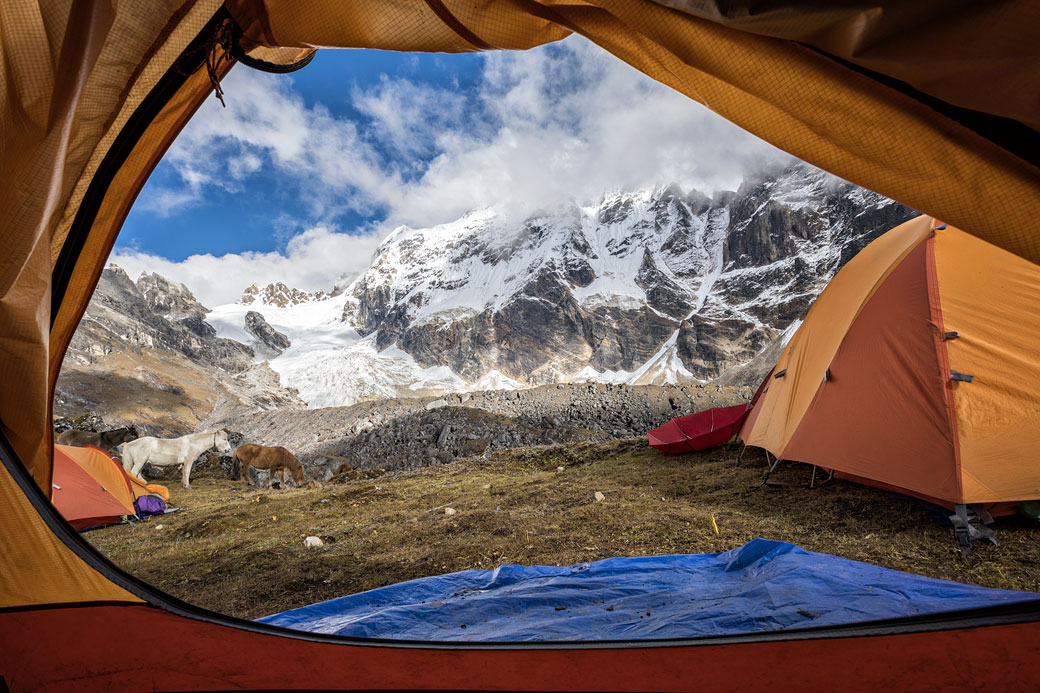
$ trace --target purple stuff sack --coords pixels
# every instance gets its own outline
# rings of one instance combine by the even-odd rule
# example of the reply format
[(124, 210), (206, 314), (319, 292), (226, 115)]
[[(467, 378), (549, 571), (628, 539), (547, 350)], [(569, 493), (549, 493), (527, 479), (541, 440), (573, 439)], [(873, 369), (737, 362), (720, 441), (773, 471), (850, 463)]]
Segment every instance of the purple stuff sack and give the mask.
[(134, 503), (138, 516), (150, 515), (163, 514), (166, 509), (166, 504), (159, 496), (151, 494), (146, 494), (137, 498)]

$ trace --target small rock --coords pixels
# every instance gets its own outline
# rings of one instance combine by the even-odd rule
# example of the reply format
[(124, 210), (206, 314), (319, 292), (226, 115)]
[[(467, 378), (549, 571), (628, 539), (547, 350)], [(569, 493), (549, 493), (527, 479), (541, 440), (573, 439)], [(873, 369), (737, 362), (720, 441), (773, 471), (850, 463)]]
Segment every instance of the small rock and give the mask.
[(439, 400), (434, 400), (426, 404), (425, 407), (426, 410), (432, 410), (450, 405), (445, 399), (437, 399)]
[(594, 497), (596, 502), (600, 502), (605, 500), (605, 496), (602, 492), (598, 491), (594, 492)]
[(557, 469), (558, 472), (563, 472), (565, 469), (566, 468), (562, 466), (558, 466)]
[(159, 530), (163, 529), (164, 525), (163, 524), (159, 524), (154, 527), (155, 530)]
[(444, 509), (444, 514), (448, 516), (452, 516), (453, 515), (457, 512), (454, 508), (448, 507)]
[(307, 536), (304, 540), (305, 547), (310, 548), (315, 548), (325, 545), (322, 539), (316, 536)]

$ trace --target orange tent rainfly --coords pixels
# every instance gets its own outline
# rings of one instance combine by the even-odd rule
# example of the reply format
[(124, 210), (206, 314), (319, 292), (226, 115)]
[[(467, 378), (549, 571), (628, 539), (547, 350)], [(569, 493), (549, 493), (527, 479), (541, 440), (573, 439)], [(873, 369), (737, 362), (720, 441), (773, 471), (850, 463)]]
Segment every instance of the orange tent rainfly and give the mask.
[[(1036, 480), (1020, 451), (1035, 452), (1039, 427), (1023, 393), (1037, 390), (1036, 364), (1020, 356), (1037, 341), (1035, 267), (1040, 251), (1035, 207), (1040, 196), (1038, 84), (1040, 5), (1033, 0), (975, 3), (942, 1), (853, 3), (787, 2), (726, 3), (709, 0), (480, 0), (227, 0), (4, 0), (0, 7), (0, 383), (0, 690), (435, 689), (711, 690), (795, 688), (922, 689), (960, 688), (1037, 689), (1040, 680), (1035, 643), (1040, 635), (1040, 601), (877, 622), (670, 641), (582, 644), (398, 643), (299, 632), (231, 618), (180, 602), (119, 569), (93, 550), (51, 504), (54, 465), (51, 400), (64, 356), (132, 203), (171, 142), (231, 68), (288, 72), (306, 65), (317, 47), (439, 52), (527, 49), (578, 33), (616, 56), (793, 155), (965, 230), (932, 232), (922, 220), (887, 235), (845, 268), (807, 322), (745, 428), (753, 443), (813, 461), (823, 440), (842, 445), (842, 458), (820, 462), (919, 493), (963, 503), (1035, 496)], [(825, 414), (854, 383), (861, 398), (850, 423)], [(924, 459), (923, 467), (881, 462), (875, 454), (886, 436), (900, 442), (899, 460)], [(883, 337), (877, 353), (867, 353), (859, 333)]]
[(52, 485), (52, 502), (66, 520), (76, 529), (83, 529), (95, 526), (120, 522), (121, 516), (134, 515), (133, 498), (128, 482), (121, 467), (117, 471), (114, 465), (106, 459), (102, 459), (103, 464), (98, 464), (91, 448), (73, 448), (55, 445), (54, 465)]
[(168, 489), (159, 485), (147, 485), (141, 480), (125, 472), (120, 463), (99, 448), (56, 445), (55, 449), (52, 485), (52, 502), (64, 518), (76, 529), (82, 529), (120, 522), (122, 516), (138, 514), (133, 503), (140, 496), (151, 493), (159, 495), (168, 503), (169, 499)]
[(1040, 466), (1035, 463), (1040, 445), (1040, 266), (945, 224), (920, 216), (883, 235), (850, 261), (821, 294), (778, 361), (768, 387), (741, 432), (746, 444), (763, 447), (782, 459), (812, 463), (866, 483), (942, 503), (950, 507), (1040, 499)]

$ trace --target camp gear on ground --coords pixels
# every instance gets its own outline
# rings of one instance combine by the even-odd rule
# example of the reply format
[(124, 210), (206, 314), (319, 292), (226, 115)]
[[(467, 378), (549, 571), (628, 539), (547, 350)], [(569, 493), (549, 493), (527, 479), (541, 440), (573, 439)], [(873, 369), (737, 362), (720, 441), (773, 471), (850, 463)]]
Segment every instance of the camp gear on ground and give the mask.
[(631, 640), (741, 634), (856, 622), (1034, 600), (1035, 593), (990, 589), (919, 576), (803, 549), (790, 543), (757, 539), (724, 553), (613, 558), (563, 567), (504, 565), (492, 570), (470, 570), (417, 579), (286, 611), (258, 619), (262, 622), (305, 631), (369, 638), (497, 642)]

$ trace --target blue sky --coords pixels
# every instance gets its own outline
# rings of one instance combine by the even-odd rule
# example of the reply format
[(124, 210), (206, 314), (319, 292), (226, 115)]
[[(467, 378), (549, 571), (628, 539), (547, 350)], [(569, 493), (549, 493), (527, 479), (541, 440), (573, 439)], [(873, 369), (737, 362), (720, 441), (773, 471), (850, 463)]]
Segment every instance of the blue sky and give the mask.
[(654, 82), (579, 37), (524, 52), (451, 55), (354, 50), (320, 50), (311, 65), (291, 75), (268, 75), (237, 65), (224, 81), (226, 109), (210, 97), (158, 165), (128, 217), (111, 259), (134, 276), (153, 270), (186, 284), (208, 306), (233, 301), (252, 282), (282, 281), (306, 290), (326, 289), (362, 271), (381, 238), (399, 225), (426, 227), (456, 219), (472, 208), (492, 206), (508, 219), (573, 201), (593, 205), (605, 192), (674, 183), (708, 192), (737, 187), (745, 171), (782, 154), (694, 102)]
[[(179, 262), (196, 253), (226, 254), (247, 251), (274, 251), (285, 248), (287, 239), (316, 221), (292, 184), (286, 185), (283, 173), (266, 161), (246, 179), (228, 187), (212, 186), (203, 197), (166, 209), (163, 196), (183, 189), (182, 168), (164, 159), (155, 170), (120, 234), (116, 247), (142, 250)], [(324, 107), (340, 118), (351, 120), (369, 128), (379, 127), (375, 118), (358, 108), (352, 95), (377, 90), (390, 76), (461, 94), (473, 94), (481, 74), (482, 58), (476, 54), (413, 54), (371, 50), (333, 51), (319, 51), (306, 69), (289, 77), (275, 78), (301, 98), (306, 108)], [(332, 222), (345, 229), (361, 227), (381, 217), (384, 209), (366, 213), (344, 208), (323, 221)], [(425, 166), (433, 154), (427, 150), (415, 153), (417, 170)], [(198, 118), (221, 118), (213, 103), (207, 104)], [(368, 138), (384, 158), (394, 155), (375, 138)], [(229, 79), (227, 99), (234, 99), (235, 79)], [(217, 152), (225, 157), (228, 150), (222, 146)], [(235, 77), (247, 69), (239, 67)]]

